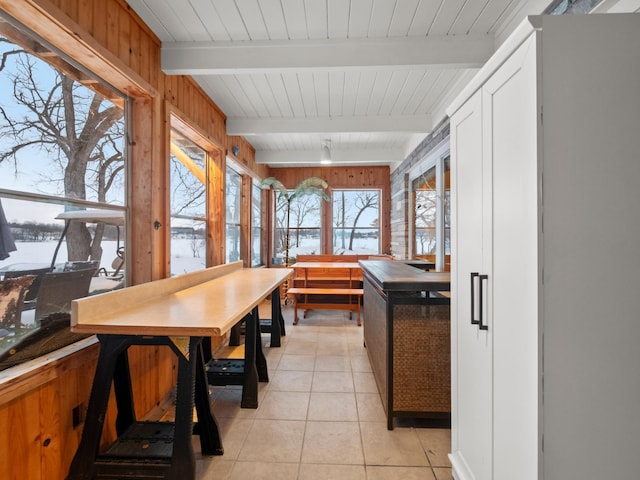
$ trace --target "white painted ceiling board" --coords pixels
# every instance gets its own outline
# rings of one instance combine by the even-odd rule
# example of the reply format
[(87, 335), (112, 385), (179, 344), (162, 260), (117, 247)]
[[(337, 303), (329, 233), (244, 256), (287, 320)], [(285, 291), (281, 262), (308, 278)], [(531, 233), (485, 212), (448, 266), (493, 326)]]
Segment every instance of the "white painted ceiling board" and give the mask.
[(479, 12), (471, 25), (470, 33), (483, 33), (494, 32), (497, 25), (502, 17), (512, 11), (513, 5), (518, 2), (514, 0), (490, 0), (483, 9)]
[[(270, 157), (289, 158), (305, 154), (306, 162), (319, 161), (322, 139), (330, 138), (335, 164), (346, 161), (363, 162), (367, 156), (377, 162), (385, 161), (393, 168), (403, 160), (407, 150), (416, 144), (416, 134), (423, 137), (444, 119), (446, 103), (454, 98), (507, 34), (528, 14), (540, 14), (550, 0), (128, 0), (131, 6), (163, 42), (162, 65), (166, 74), (190, 74), (226, 115), (229, 132), (242, 132), (258, 152), (269, 152)], [(606, 0), (609, 9), (618, 9), (625, 0)]]
[(349, 38), (364, 38), (368, 36), (372, 7), (374, 0), (352, 0), (349, 19)]
[(394, 37), (395, 36), (400, 36), (402, 37), (407, 36), (408, 32), (416, 13), (417, 8), (420, 2), (419, 0), (404, 0), (401, 2), (397, 2), (389, 27), (388, 36)]
[(358, 89), (359, 91), (361, 73), (357, 71), (348, 71), (344, 73), (344, 85), (343, 89), (342, 112), (343, 116), (353, 116), (355, 113), (355, 107)]
[(213, 5), (232, 41), (247, 41), (251, 39), (244, 20), (241, 16), (235, 1), (229, 0), (211, 0)]
[(329, 106), (329, 114), (333, 116), (343, 116), (343, 105), (345, 82), (345, 72), (329, 72), (328, 84), (329, 94), (328, 102)]
[(398, 98), (406, 83), (409, 73), (408, 71), (405, 70), (401, 71), (392, 71), (385, 93), (379, 107), (377, 114), (386, 116), (390, 115), (397, 102)]
[(382, 103), (388, 90), (393, 72), (385, 70), (383, 71), (376, 72), (376, 77), (373, 86), (367, 110), (367, 116), (379, 116)]
[(297, 74), (289, 72), (284, 72), (280, 74), (287, 93), (287, 99), (293, 111), (295, 117), (299, 118), (307, 116), (306, 115), (304, 104)]
[(457, 17), (461, 14), (463, 8), (466, 2), (465, 0), (447, 0), (442, 2), (437, 14), (436, 18), (429, 32), (429, 35), (445, 35), (454, 34), (451, 30)]
[(387, 1), (376, 0), (373, 5), (371, 14), (369, 31), (367, 36), (370, 38), (382, 38), (387, 37), (393, 14), (397, 2), (395, 0)]
[(371, 92), (376, 79), (376, 72), (366, 71), (362, 71), (360, 74), (360, 81), (355, 104), (354, 115), (366, 115), (371, 97)]
[(392, 115), (401, 115), (408, 114), (407, 110), (407, 106), (423, 78), (428, 72), (424, 70), (410, 70), (407, 74), (404, 80), (404, 83), (399, 91), (394, 105), (389, 113)]
[(330, 97), (328, 72), (313, 72), (313, 84), (316, 95), (317, 117), (329, 117), (331, 113), (330, 110), (329, 101)]
[(304, 117), (318, 117), (317, 104), (317, 95), (312, 72), (303, 72), (297, 73), (297, 79), (298, 87), (302, 101), (304, 112)]
[(294, 115), (288, 93), (281, 74), (265, 74), (265, 78), (269, 85), (273, 96), (277, 103), (281, 116), (286, 117), (293, 117)]
[(303, 0), (281, 0), (283, 10), (287, 28), (288, 35), (288, 39), (308, 39), (307, 22), (305, 12), (305, 6)]
[(263, 16), (263, 13), (257, 0), (243, 0), (239, 2), (235, 2), (243, 24), (247, 31), (250, 40), (268, 40), (270, 39)]
[(418, 113), (418, 109), (423, 99), (432, 87), (434, 82), (440, 77), (440, 70), (433, 69), (425, 70), (425, 74), (421, 78), (417, 88), (415, 90), (407, 102), (403, 112), (406, 115), (414, 115)]
[(169, 3), (163, 15), (173, 15), (175, 20), (172, 24), (171, 30), (172, 36), (176, 41), (185, 41), (189, 42), (200, 41), (210, 41), (210, 35), (205, 27), (201, 16), (190, 6), (186, 8), (180, 8), (179, 4)]
[[(486, 9), (491, 1), (485, 2), (469, 2), (465, 5), (452, 26), (451, 33), (457, 35), (465, 35), (471, 33), (473, 27), (482, 13), (484, 9)], [(489, 31), (487, 30), (480, 33), (486, 33)]]
[[(350, 14), (349, 2), (345, 2), (344, 0), (327, 0), (327, 28), (325, 29), (328, 38), (348, 38), (348, 26)], [(313, 36), (310, 31), (310, 38), (319, 38), (321, 37)]]
[(159, 16), (158, 10), (149, 7), (144, 0), (128, 0), (129, 4), (136, 13), (144, 20), (146, 25), (153, 31), (158, 38), (164, 41), (175, 41), (171, 36), (169, 32)]
[(283, 117), (282, 109), (266, 76), (267, 75), (254, 75), (250, 77), (253, 81), (253, 85), (257, 96), (261, 98), (266, 109), (266, 113), (265, 116), (272, 117)]
[(442, 3), (445, 0), (421, 0), (412, 23), (408, 32), (408, 36), (427, 36), (436, 18)]
[(284, 40), (288, 39), (288, 34), (283, 11), (280, 0), (259, 0), (259, 6), (268, 34), (270, 40)]
[[(190, 5), (198, 14), (209, 36), (209, 41), (227, 41), (231, 40), (227, 30), (211, 0), (190, 0)], [(188, 8), (181, 1), (180, 5)]]

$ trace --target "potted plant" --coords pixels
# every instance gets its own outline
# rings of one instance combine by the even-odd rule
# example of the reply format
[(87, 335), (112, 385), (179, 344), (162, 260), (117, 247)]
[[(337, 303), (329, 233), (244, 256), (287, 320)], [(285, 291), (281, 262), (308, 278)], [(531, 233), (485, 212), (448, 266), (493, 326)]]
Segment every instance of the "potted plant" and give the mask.
[(297, 198), (307, 195), (317, 195), (327, 202), (331, 200), (324, 189), (329, 188), (326, 181), (317, 177), (310, 177), (302, 181), (291, 191), (286, 188), (279, 180), (274, 177), (268, 177), (262, 181), (262, 185), (275, 189), (279, 192), (278, 200), (285, 201), (286, 215), (285, 233), (284, 244), (284, 266), (289, 268), (290, 262), (289, 252), (290, 240), (290, 212), (291, 202)]

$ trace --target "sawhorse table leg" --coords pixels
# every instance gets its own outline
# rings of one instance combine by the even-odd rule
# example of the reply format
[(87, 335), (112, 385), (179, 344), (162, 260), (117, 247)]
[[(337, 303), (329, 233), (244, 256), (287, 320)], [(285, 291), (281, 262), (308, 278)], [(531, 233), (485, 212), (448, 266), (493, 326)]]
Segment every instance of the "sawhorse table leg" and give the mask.
[[(142, 478), (195, 479), (195, 462), (191, 441), (193, 430), (193, 414), (194, 402), (198, 415), (198, 430), (202, 453), (206, 455), (222, 455), (223, 450), (217, 424), (210, 410), (202, 350), (202, 337), (190, 337), (187, 356), (167, 337), (145, 337), (118, 335), (99, 335), (101, 346), (81, 441), (70, 467), (68, 479), (92, 479), (97, 475), (106, 475), (111, 477)], [(179, 358), (175, 422), (136, 422), (127, 354), (127, 348), (132, 345), (168, 345)], [(103, 453), (99, 454), (100, 437), (103, 429), (112, 381), (114, 385), (118, 410), (116, 425), (118, 440)]]
[[(216, 359), (212, 358), (206, 364), (207, 376), (209, 384), (222, 386), (227, 385), (243, 385), (242, 392), (241, 408), (258, 408), (258, 382), (269, 382), (267, 363), (263, 352), (259, 321), (258, 307), (256, 307), (244, 317), (245, 329), (244, 359)], [(211, 349), (206, 338), (204, 348), (206, 358), (211, 355)]]

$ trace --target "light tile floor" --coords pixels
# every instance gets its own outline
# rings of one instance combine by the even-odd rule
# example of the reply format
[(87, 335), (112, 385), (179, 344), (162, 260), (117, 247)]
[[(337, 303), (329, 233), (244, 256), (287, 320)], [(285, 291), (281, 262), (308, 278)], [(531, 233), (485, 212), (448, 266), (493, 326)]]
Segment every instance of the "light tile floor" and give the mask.
[(292, 307), (284, 307), (286, 333), (280, 348), (269, 348), (269, 334), (262, 334), (271, 382), (260, 384), (258, 409), (240, 409), (241, 389), (235, 386), (211, 387), (212, 409), (219, 423), (225, 453), (221, 457), (200, 456), (197, 436), (194, 440), (197, 462), (197, 478), (235, 480), (414, 480), (451, 480), (451, 468), (447, 455), (450, 450), (450, 430), (445, 428), (418, 428), (405, 421), (391, 431), (387, 430), (385, 416), (363, 342), (362, 327), (357, 327), (355, 320), (349, 320), (347, 311), (313, 311), (296, 326), (292, 325)]

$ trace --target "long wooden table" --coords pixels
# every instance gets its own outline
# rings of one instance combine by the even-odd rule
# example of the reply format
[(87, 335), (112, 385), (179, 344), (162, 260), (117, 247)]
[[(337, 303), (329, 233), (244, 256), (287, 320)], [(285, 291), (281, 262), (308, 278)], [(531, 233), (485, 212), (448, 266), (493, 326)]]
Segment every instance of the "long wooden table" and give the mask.
[[(203, 338), (223, 335), (241, 320), (246, 319), (245, 368), (242, 403), (244, 407), (257, 408), (258, 367), (267, 370), (264, 357), (257, 359), (256, 350), (261, 347), (257, 306), (270, 294), (279, 301), (279, 286), (293, 274), (292, 269), (243, 269), (241, 261), (95, 296), (72, 301), (71, 331), (98, 334), (101, 346), (81, 441), (70, 468), (68, 479), (91, 479), (97, 474), (131, 478), (195, 478), (195, 463), (191, 442), (194, 402), (198, 418), (197, 428), (203, 454), (222, 455), (223, 449), (216, 422), (209, 405), (203, 348)], [(179, 359), (175, 422), (138, 422), (135, 418), (126, 350), (132, 345), (168, 345)], [(116, 422), (117, 442), (100, 455), (98, 451), (112, 380), (115, 389), (118, 412)], [(255, 365), (260, 359), (264, 365)]]

